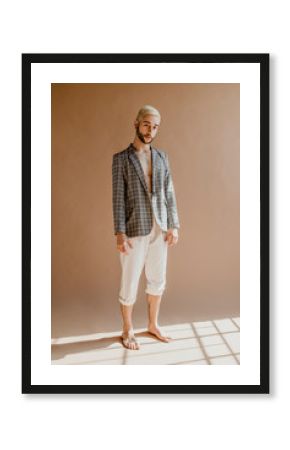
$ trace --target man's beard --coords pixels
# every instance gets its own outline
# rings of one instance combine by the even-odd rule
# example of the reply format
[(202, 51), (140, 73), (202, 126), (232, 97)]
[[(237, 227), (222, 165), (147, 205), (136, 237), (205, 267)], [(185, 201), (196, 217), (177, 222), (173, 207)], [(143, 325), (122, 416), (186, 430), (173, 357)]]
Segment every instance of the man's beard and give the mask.
[(140, 126), (136, 127), (136, 133), (138, 137), (144, 144), (148, 144), (152, 142), (153, 140), (152, 136), (151, 139), (149, 142), (145, 140), (145, 135), (140, 132), (139, 127)]

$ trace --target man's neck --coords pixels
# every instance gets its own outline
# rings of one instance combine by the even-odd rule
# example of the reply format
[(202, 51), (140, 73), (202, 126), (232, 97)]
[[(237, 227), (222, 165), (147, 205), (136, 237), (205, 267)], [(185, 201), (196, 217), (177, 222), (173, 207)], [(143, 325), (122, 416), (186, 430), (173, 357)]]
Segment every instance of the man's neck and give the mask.
[(136, 151), (143, 152), (149, 152), (150, 150), (150, 144), (146, 144), (141, 141), (141, 140), (137, 138), (137, 139), (135, 138), (133, 142), (133, 145), (136, 150)]

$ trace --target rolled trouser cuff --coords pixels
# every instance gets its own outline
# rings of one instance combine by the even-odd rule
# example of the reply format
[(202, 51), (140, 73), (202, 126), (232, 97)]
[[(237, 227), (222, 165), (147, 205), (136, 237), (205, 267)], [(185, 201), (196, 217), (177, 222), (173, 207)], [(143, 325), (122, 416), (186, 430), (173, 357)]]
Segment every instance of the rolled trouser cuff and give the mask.
[(165, 288), (154, 289), (150, 288), (146, 288), (145, 291), (146, 294), (157, 296), (161, 296), (164, 292)]
[(133, 305), (136, 301), (136, 297), (132, 299), (126, 299), (120, 296), (119, 297), (119, 302), (123, 305), (128, 306)]

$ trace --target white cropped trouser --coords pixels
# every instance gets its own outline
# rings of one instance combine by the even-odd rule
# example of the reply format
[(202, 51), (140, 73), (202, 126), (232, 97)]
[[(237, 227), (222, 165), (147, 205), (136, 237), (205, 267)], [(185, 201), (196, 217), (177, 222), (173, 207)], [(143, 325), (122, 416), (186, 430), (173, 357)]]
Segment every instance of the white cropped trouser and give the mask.
[(121, 285), (119, 293), (119, 300), (122, 305), (131, 305), (135, 303), (137, 295), (140, 277), (145, 266), (146, 286), (145, 293), (153, 295), (162, 295), (166, 285), (167, 245), (167, 241), (165, 241), (166, 232), (162, 231), (154, 216), (152, 229), (149, 235), (129, 238), (132, 244), (133, 248), (127, 246), (129, 254), (120, 253), (121, 271)]

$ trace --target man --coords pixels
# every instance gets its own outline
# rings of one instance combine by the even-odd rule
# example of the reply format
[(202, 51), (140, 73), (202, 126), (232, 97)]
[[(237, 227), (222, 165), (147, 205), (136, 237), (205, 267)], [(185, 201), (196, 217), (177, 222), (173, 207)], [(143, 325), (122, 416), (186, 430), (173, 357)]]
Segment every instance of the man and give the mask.
[(166, 281), (167, 247), (177, 244), (179, 223), (174, 188), (167, 154), (163, 151), (155, 148), (151, 145), (157, 134), (160, 126), (161, 118), (159, 111), (150, 105), (145, 105), (140, 110), (134, 123), (136, 132), (134, 140), (126, 150), (113, 154), (112, 169), (114, 229), (117, 237), (117, 248), (120, 253), (120, 259), (122, 271), (119, 298), (123, 322), (122, 342), (125, 347), (134, 350), (141, 348), (134, 335), (132, 319), (132, 313), (137, 294), (140, 276), (145, 265), (145, 272), (147, 283), (146, 290), (148, 305), (148, 332), (164, 342), (170, 342), (170, 337), (164, 335), (158, 325), (158, 317), (161, 300)]

